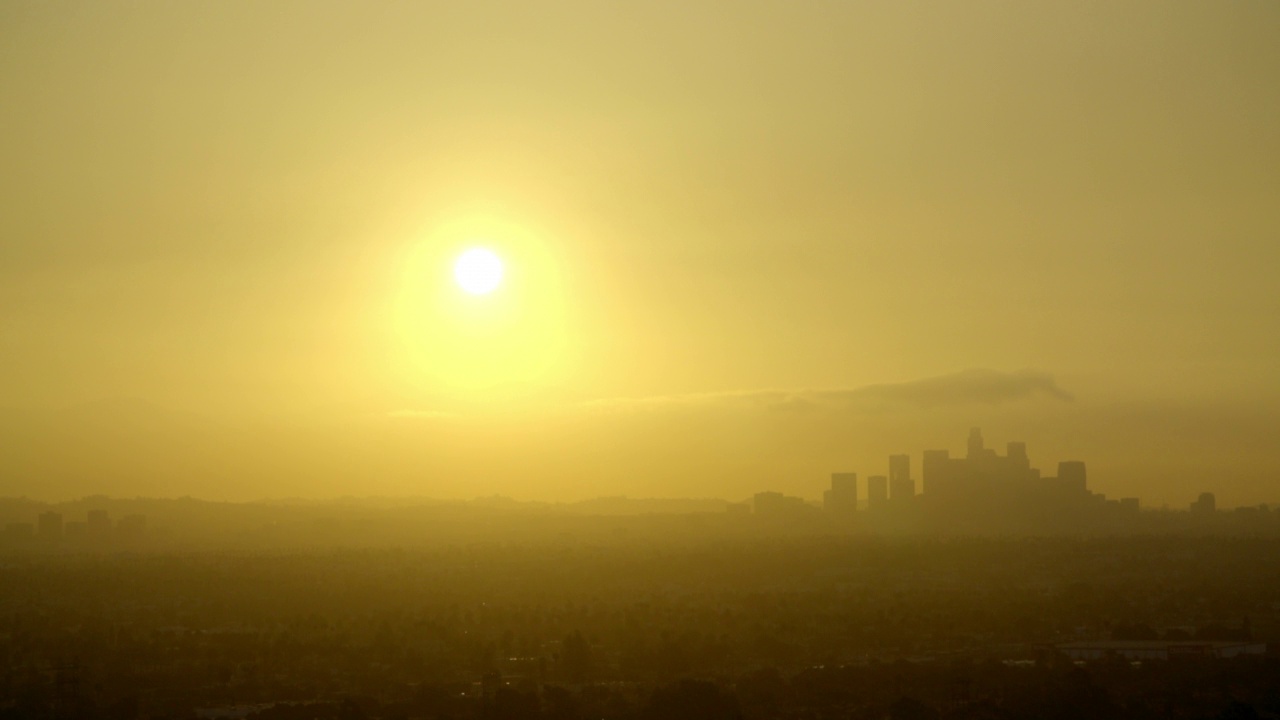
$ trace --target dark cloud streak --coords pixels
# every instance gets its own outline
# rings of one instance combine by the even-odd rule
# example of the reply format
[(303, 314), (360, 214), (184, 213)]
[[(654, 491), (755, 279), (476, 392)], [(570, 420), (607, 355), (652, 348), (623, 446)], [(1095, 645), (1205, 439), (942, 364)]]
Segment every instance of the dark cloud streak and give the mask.
[(971, 369), (951, 374), (900, 383), (875, 384), (851, 389), (807, 390), (766, 390), (595, 400), (583, 404), (585, 408), (599, 410), (656, 410), (674, 408), (695, 408), (742, 407), (781, 411), (832, 410), (863, 411), (871, 412), (907, 408), (927, 409), (938, 407), (984, 404), (996, 405), (1046, 396), (1061, 401), (1073, 401), (1073, 395), (1060, 387), (1051, 374), (1033, 370), (1007, 372), (985, 369)]

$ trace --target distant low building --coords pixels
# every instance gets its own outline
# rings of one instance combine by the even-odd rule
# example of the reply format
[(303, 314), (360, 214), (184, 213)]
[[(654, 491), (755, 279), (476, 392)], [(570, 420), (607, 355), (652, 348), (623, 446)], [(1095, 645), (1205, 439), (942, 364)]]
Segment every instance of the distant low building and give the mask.
[(63, 516), (59, 513), (49, 511), (40, 514), (38, 519), (37, 532), (37, 536), (42, 540), (57, 540), (62, 538), (63, 534)]
[(1216, 511), (1216, 499), (1214, 494), (1210, 492), (1202, 492), (1197, 501), (1193, 502), (1190, 507), (1190, 511), (1194, 513), (1211, 514)]
[(761, 492), (755, 494), (753, 500), (753, 507), (755, 515), (766, 519), (783, 520), (791, 520), (805, 517), (810, 512), (816, 512), (801, 497), (787, 496), (777, 492)]
[(1266, 655), (1266, 643), (1249, 641), (1100, 641), (1064, 643), (1054, 647), (1072, 660), (1096, 660), (1108, 657), (1117, 657), (1129, 660), (1164, 660), (1199, 657), (1230, 658), (1242, 655)]
[(135, 540), (143, 536), (146, 530), (147, 520), (146, 515), (135, 515), (123, 516), (117, 526), (117, 531), (120, 538), (127, 540)]
[(112, 524), (107, 510), (96, 509), (98, 510), (90, 510), (87, 515), (87, 527), (89, 534), (95, 537), (105, 537), (109, 535), (112, 528)]
[(4, 540), (8, 543), (21, 543), (29, 541), (33, 539), (35, 531), (35, 527), (30, 523), (11, 523), (5, 526), (3, 536)]

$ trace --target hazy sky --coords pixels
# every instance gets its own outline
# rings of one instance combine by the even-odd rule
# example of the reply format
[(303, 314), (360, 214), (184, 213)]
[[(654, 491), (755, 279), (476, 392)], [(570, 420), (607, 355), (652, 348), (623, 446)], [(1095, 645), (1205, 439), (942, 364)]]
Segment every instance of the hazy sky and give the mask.
[[(767, 487), (816, 497), (831, 470), (883, 473), (888, 453), (936, 447), (960, 450), (969, 425), (984, 424), (993, 443), (1028, 439), (1034, 463), (1051, 472), (1059, 459), (1087, 459), (1093, 489), (1182, 506), (1204, 488), (1228, 502), (1280, 501), (1280, 6), (1273, 2), (510, 2), (316, 2), (3, 2), (0, 12), (0, 390), (11, 446), (0, 461), (0, 493), (55, 497), (95, 492), (238, 497), (382, 493), (445, 496), (743, 495)], [(488, 303), (455, 296), (448, 263), (462, 248), (480, 242), (504, 254), (510, 283)]]

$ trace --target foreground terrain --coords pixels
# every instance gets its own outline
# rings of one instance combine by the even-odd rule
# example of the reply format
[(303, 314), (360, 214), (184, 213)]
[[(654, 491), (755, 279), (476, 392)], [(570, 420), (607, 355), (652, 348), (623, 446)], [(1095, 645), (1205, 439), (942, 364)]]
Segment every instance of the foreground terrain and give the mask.
[[(799, 536), (667, 541), (619, 537), (608, 543), (553, 538), (538, 543), (476, 542), (413, 548), (297, 548), (284, 551), (17, 553), (0, 557), (0, 717), (271, 717), (499, 718), (1248, 717), (1280, 714), (1280, 573), (1280, 541), (1268, 538), (1162, 537), (948, 540)], [(1170, 660), (1135, 660), (1113, 650), (1088, 660), (1069, 657), (1067, 644), (1125, 641), (1195, 645), (1205, 652)], [(1213, 642), (1243, 644), (1257, 654), (1214, 658)]]

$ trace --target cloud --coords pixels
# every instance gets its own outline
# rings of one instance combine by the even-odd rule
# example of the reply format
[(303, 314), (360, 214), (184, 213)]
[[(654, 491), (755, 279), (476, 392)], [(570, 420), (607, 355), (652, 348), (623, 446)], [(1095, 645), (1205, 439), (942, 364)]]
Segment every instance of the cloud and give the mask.
[(924, 407), (971, 404), (986, 404), (995, 405), (1037, 396), (1046, 396), (1065, 401), (1074, 400), (1073, 395), (1059, 387), (1052, 375), (1034, 370), (1025, 370), (1009, 373), (985, 369), (972, 369), (952, 374), (903, 383), (872, 385), (850, 392), (851, 399), (864, 402), (906, 403)]
[(802, 390), (763, 390), (626, 398), (597, 399), (582, 404), (585, 409), (597, 411), (636, 411), (678, 408), (723, 408), (742, 407), (778, 411), (802, 411), (820, 409), (876, 411), (904, 408), (928, 409), (938, 407), (982, 404), (996, 405), (1038, 397), (1047, 397), (1063, 401), (1073, 401), (1073, 395), (1061, 388), (1051, 374), (1030, 370), (1007, 372), (985, 369), (972, 369), (946, 375), (899, 383), (877, 384), (848, 389)]

